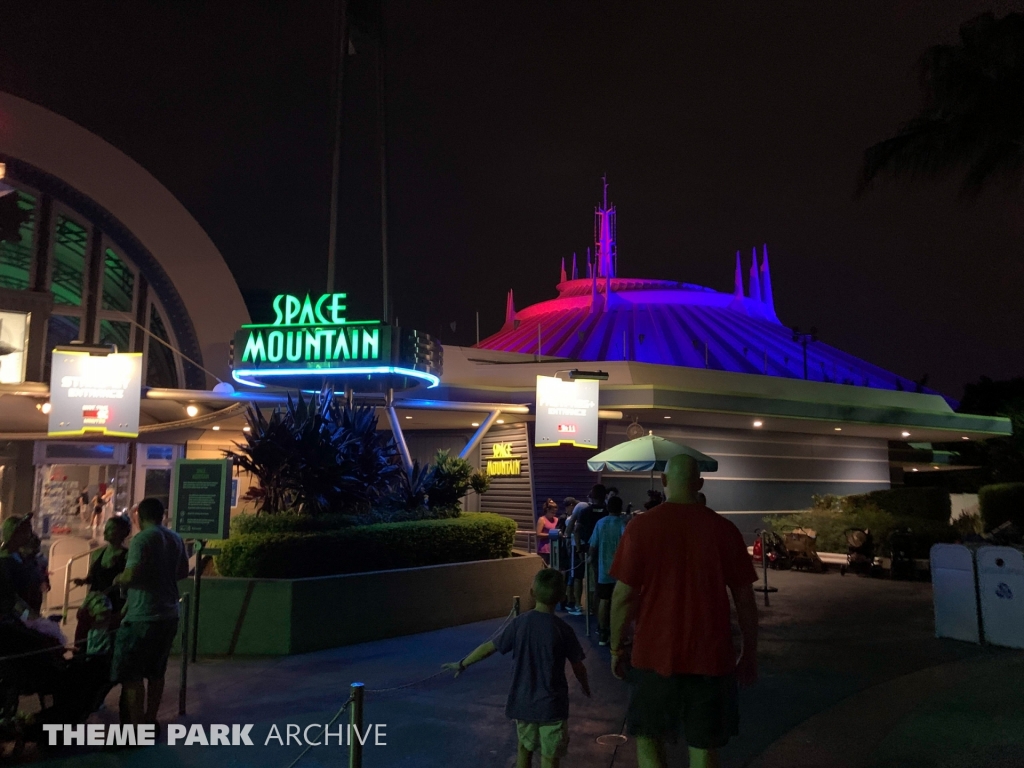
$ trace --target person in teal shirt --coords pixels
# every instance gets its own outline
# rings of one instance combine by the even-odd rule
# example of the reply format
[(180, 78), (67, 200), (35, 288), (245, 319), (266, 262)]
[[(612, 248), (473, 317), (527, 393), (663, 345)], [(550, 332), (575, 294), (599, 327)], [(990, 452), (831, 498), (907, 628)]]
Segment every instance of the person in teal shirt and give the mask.
[(621, 497), (615, 496), (608, 500), (608, 514), (597, 522), (589, 541), (591, 561), (596, 564), (595, 570), (597, 574), (596, 594), (598, 601), (599, 645), (604, 646), (608, 644), (609, 635), (610, 603), (616, 580), (609, 574), (618, 545), (626, 525), (626, 520), (623, 515), (623, 502)]

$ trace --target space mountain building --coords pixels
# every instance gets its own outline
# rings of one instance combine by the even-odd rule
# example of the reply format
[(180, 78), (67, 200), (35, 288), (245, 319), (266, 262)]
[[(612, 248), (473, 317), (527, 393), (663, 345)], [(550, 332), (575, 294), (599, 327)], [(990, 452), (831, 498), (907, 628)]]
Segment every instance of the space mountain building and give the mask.
[[(608, 204), (606, 184), (604, 198), (595, 211), (594, 249), (561, 264), (556, 297), (518, 310), (509, 290), (503, 327), (471, 348), (445, 347), (445, 372), (437, 397), (453, 400), (501, 402), (534, 408), (536, 377), (579, 369), (608, 373), (600, 388), (599, 451), (648, 431), (690, 446), (718, 460), (718, 472), (704, 476), (708, 505), (732, 518), (748, 536), (770, 514), (808, 508), (814, 495), (862, 493), (904, 482), (904, 473), (947, 471), (949, 459), (928, 449), (928, 443), (982, 439), (1007, 433), (1009, 425), (1002, 419), (957, 414), (940, 394), (785, 326), (777, 316), (768, 247), (755, 248), (748, 262), (736, 253), (733, 291), (723, 292), (684, 282), (619, 276), (615, 206)], [(527, 531), (545, 498), (583, 497), (596, 480), (618, 487), (627, 501), (641, 506), (651, 485), (650, 473), (598, 475), (587, 470), (586, 460), (597, 451), (567, 445), (534, 447), (532, 417), (510, 415), (492, 425), (480, 444), (481, 465), (494, 449), (519, 459), (519, 475), (493, 478), (491, 488), (480, 501), (481, 508), (510, 515)]]

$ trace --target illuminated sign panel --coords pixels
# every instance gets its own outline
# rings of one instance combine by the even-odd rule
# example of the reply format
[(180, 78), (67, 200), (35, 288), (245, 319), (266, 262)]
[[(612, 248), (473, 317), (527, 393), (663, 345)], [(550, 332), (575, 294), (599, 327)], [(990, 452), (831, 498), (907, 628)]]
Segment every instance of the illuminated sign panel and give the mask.
[(486, 459), (486, 473), (493, 477), (521, 476), (521, 458), (513, 455), (511, 443), (495, 443), (492, 447), (492, 455)]
[(29, 337), (30, 313), (6, 311), (0, 311), (0, 384), (18, 384), (25, 381), (25, 370)]
[(173, 529), (185, 538), (202, 539), (227, 539), (229, 534), (229, 524), (232, 495), (232, 464), (230, 460), (199, 460), (179, 459), (175, 462), (171, 504)]
[(81, 435), (91, 432), (111, 436), (138, 437), (142, 368), (142, 353), (129, 353), (100, 355), (82, 351), (58, 350), (53, 351), (51, 370), (50, 395), (51, 409), (49, 415), (48, 436), (68, 436)]
[(537, 376), (537, 393), (535, 446), (542, 447), (568, 443), (578, 447), (598, 448), (598, 436), (599, 381), (595, 380), (583, 380), (567, 381), (554, 377)]
[(350, 386), (370, 388), (374, 381), (397, 389), (425, 382), (430, 387), (438, 385), (441, 366), (441, 346), (425, 334), (400, 329), (377, 321), (351, 320), (346, 317), (346, 293), (328, 293), (315, 298), (282, 294), (275, 297), (272, 304), (274, 319), (273, 323), (245, 325), (234, 336), (232, 357), (233, 377), (240, 383), (257, 386), (276, 383), (318, 388), (318, 381), (330, 378), (345, 378)]

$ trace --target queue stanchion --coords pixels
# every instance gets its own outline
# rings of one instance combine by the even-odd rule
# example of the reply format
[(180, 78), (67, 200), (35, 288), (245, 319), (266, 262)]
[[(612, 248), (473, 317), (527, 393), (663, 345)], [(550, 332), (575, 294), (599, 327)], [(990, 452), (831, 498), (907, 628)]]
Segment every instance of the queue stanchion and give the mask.
[(362, 742), (358, 735), (362, 733), (363, 722), (364, 684), (360, 682), (351, 683), (350, 729), (355, 730), (357, 736), (353, 739), (350, 733), (349, 754), (349, 768), (362, 768)]
[(760, 537), (762, 553), (763, 585), (755, 590), (760, 591), (764, 594), (764, 606), (770, 607), (769, 593), (774, 592), (778, 592), (778, 588), (768, 586), (768, 572), (769, 568), (768, 553), (765, 538), (765, 530), (760, 531)]
[(178, 710), (179, 717), (186, 715), (187, 682), (188, 673), (189, 641), (190, 594), (186, 593), (180, 597), (180, 605), (181, 625), (180, 629), (181, 659), (179, 683)]
[(585, 633), (588, 638), (590, 635), (590, 624), (591, 602), (589, 588), (589, 569), (587, 559), (587, 555), (584, 555), (583, 562), (583, 588), (581, 593), (586, 604), (584, 611), (585, 617)]
[(196, 563), (194, 577), (194, 599), (192, 628), (191, 651), (191, 660), (194, 664), (197, 660), (199, 621), (201, 578), (203, 567), (203, 549), (205, 542), (200, 539), (195, 543)]

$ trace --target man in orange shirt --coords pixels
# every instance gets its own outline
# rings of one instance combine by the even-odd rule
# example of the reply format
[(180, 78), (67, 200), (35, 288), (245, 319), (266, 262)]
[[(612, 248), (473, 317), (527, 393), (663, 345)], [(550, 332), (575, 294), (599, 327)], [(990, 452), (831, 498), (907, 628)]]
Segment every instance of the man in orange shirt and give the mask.
[[(746, 686), (756, 681), (757, 609), (752, 585), (757, 578), (740, 532), (735, 525), (697, 501), (703, 483), (695, 459), (679, 454), (668, 461), (662, 480), (666, 488), (666, 502), (635, 518), (625, 529), (610, 572), (618, 581), (613, 594), (611, 612), (612, 672), (621, 679), (626, 678), (626, 661), (622, 644), (626, 627), (636, 618), (631, 677), (633, 688), (627, 719), (629, 733), (636, 737), (639, 768), (667, 768), (665, 742), (676, 738), (681, 726), (690, 750), (690, 766), (699, 768), (719, 766), (717, 750), (738, 732), (737, 682)], [(731, 637), (729, 596), (731, 591), (744, 643), (738, 661)]]

